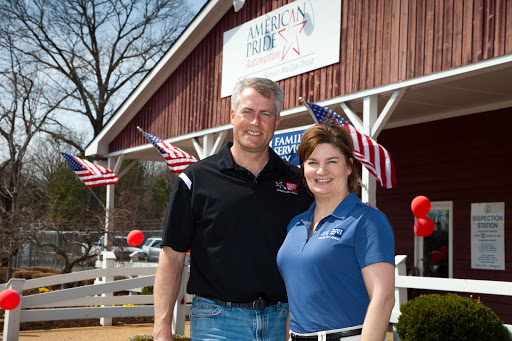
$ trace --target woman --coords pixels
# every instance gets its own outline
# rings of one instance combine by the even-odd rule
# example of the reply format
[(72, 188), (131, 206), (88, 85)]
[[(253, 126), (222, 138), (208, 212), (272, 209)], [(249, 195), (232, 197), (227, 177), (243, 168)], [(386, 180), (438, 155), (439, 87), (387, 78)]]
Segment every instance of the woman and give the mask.
[(303, 184), (315, 201), (308, 210), (292, 219), (288, 226), (288, 234), (277, 256), (278, 266), (287, 288), (290, 312), (289, 317), (291, 340), (366, 340), (370, 341), (384, 340), (394, 302), (394, 238), (391, 226), (383, 213), (362, 203), (355, 193), (359, 185), (358, 173), (353, 163), (353, 145), (350, 135), (342, 127), (318, 125), (306, 130), (298, 149)]

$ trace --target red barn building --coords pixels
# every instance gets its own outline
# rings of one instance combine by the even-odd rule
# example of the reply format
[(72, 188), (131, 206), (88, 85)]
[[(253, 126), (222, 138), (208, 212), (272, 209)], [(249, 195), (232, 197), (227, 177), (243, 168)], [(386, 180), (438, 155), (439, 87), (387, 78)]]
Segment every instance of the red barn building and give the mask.
[[(201, 158), (216, 152), (221, 145), (232, 137), (229, 115), (232, 84), (238, 77), (265, 76), (276, 80), (284, 91), (285, 99), (280, 130), (313, 124), (313, 120), (297, 98), (331, 108), (378, 141), (392, 154), (397, 174), (397, 187), (390, 189), (381, 188), (372, 178), (365, 178), (365, 196), (387, 215), (394, 229), (397, 255), (407, 255), (408, 272), (413, 275), (503, 281), (512, 282), (512, 226), (509, 218), (512, 213), (512, 171), (509, 159), (512, 155), (510, 130), (512, 125), (512, 2), (503, 0), (376, 0), (354, 1), (323, 0), (248, 0), (239, 11), (235, 11), (231, 1), (209, 0), (175, 44), (128, 98), (86, 150), (86, 155), (103, 155), (113, 162), (121, 158), (136, 160), (164, 160), (135, 127), (140, 128)], [(431, 237), (417, 238), (412, 231), (415, 220), (410, 208), (411, 200), (418, 195), (426, 195), (432, 202), (431, 216), (437, 225)], [(512, 297), (472, 294), (478, 296), (508, 324), (512, 324)], [(491, 235), (491, 231), (499, 232), (484, 241), (483, 234)]]

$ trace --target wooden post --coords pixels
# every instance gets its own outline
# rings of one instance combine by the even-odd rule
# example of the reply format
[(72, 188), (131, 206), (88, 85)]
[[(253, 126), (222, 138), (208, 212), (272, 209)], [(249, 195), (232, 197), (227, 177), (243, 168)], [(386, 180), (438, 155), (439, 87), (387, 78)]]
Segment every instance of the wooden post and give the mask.
[[(102, 253), (103, 261), (102, 268), (113, 268), (115, 264), (114, 265), (115, 260), (115, 256), (114, 252), (110, 251), (103, 251)], [(112, 318), (110, 317), (101, 317), (100, 320), (100, 324), (103, 326), (112, 326)], [(102, 283), (110, 282), (114, 280), (114, 277), (110, 276), (107, 276), (102, 278)], [(103, 292), (102, 297), (113, 296), (113, 293), (104, 293)]]
[[(395, 285), (395, 304), (393, 308), (390, 321), (393, 323), (396, 323), (399, 315), (400, 315), (400, 306), (407, 302), (407, 288), (397, 288)], [(395, 276), (406, 276), (406, 261), (407, 255), (395, 255)]]
[[(19, 334), (22, 300), (16, 309), (5, 311), (4, 325), (3, 334), (3, 341), (17, 341)], [(19, 293), (21, 300), (22, 298), (22, 293), (25, 281), (24, 279), (11, 278), (7, 284), (5, 289), (12, 289)]]

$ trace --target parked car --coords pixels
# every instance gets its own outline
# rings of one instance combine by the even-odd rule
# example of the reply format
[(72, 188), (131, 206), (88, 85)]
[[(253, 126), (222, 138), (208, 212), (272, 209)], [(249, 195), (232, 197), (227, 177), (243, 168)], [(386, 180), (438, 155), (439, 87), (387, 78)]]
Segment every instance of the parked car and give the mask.
[(150, 261), (158, 261), (159, 255), (161, 250), (161, 246), (162, 238), (160, 237), (155, 236), (147, 239), (145, 243), (142, 247), (141, 251), (139, 254), (139, 259), (141, 259), (147, 262)]
[[(115, 255), (117, 260), (130, 261), (130, 254), (136, 251), (141, 252), (140, 248), (128, 245), (127, 236), (115, 236), (111, 250), (113, 251)], [(90, 253), (98, 255), (100, 258), (101, 253), (104, 249), (104, 240), (105, 236), (103, 235), (95, 245), (91, 249)]]

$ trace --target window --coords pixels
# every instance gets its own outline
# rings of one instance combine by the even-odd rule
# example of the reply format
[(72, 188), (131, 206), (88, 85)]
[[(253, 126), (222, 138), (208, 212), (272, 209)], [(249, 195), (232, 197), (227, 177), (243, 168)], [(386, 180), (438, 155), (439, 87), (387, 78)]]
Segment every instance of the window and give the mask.
[(427, 216), (434, 221), (435, 228), (434, 232), (429, 236), (425, 237), (421, 237), (415, 236), (414, 245), (415, 243), (415, 260), (414, 275), (432, 277), (453, 278), (452, 259), (453, 214), (453, 201), (446, 201), (444, 202), (431, 202), (431, 208)]

